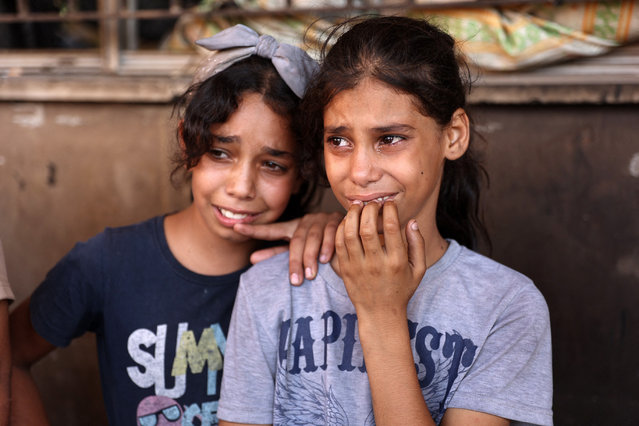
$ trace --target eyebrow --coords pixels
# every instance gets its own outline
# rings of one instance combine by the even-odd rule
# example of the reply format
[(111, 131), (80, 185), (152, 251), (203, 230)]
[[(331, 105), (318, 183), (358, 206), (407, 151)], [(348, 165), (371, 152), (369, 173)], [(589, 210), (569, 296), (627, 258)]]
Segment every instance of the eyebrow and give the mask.
[(397, 132), (399, 131), (402, 132), (413, 130), (415, 129), (414, 127), (407, 124), (389, 124), (391, 125), (376, 127), (371, 130), (373, 130), (380, 133)]
[(274, 149), (274, 148), (267, 147), (263, 147), (262, 150), (265, 153), (272, 156), (279, 157), (284, 157), (288, 156), (289, 157), (294, 157), (292, 152), (287, 151)]
[(324, 127), (324, 133), (335, 134), (337, 134), (342, 133), (348, 129), (348, 127), (346, 126), (337, 126), (335, 127)]
[[(371, 128), (370, 130), (377, 133), (402, 132), (410, 131), (415, 129), (414, 127), (406, 124), (390, 124)], [(324, 132), (326, 134), (339, 134), (345, 132), (351, 128), (347, 126), (336, 126), (334, 127), (325, 127)]]
[(236, 142), (238, 143), (240, 142), (240, 138), (236, 136), (224, 136), (216, 134), (212, 134), (213, 139), (221, 143), (232, 143)]
[[(261, 147), (262, 152), (268, 155), (278, 157), (294, 157), (293, 153), (288, 151), (276, 149), (268, 146)], [(220, 143), (224, 144), (231, 143), (241, 143), (241, 138), (237, 136), (224, 136), (213, 134), (213, 138)]]

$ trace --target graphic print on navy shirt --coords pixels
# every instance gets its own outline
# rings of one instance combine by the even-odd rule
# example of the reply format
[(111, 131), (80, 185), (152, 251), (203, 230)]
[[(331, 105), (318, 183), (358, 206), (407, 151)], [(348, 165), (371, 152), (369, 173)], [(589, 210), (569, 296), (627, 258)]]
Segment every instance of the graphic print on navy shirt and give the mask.
[[(280, 327), (274, 420), (274, 424), (350, 424), (346, 411), (335, 396), (331, 386), (326, 384), (323, 375), (319, 383), (308, 373), (331, 370), (347, 381), (347, 374), (367, 374), (359, 342), (356, 338), (357, 318), (355, 312), (341, 316), (330, 310), (322, 314), (319, 319), (308, 316), (282, 322)], [(469, 368), (475, 358), (477, 347), (473, 342), (455, 331), (440, 331), (429, 325), (421, 325), (409, 320), (408, 325), (415, 358), (415, 365), (422, 393), (434, 420), (440, 420), (455, 380)], [(342, 350), (333, 366), (328, 361), (328, 352), (334, 350), (331, 345)], [(364, 425), (375, 425), (372, 409)]]
[[(151, 389), (153, 394), (138, 402), (136, 417), (138, 426), (165, 425), (214, 425), (218, 423), (217, 413), (221, 375), (226, 342), (226, 338), (219, 324), (214, 324), (202, 330), (190, 330), (187, 322), (177, 324), (177, 330), (170, 330), (166, 324), (160, 324), (153, 330), (139, 328), (128, 336), (127, 349), (133, 364), (125, 369), (132, 383), (140, 388)], [(189, 389), (189, 395), (202, 395), (198, 400), (186, 401), (180, 400)]]

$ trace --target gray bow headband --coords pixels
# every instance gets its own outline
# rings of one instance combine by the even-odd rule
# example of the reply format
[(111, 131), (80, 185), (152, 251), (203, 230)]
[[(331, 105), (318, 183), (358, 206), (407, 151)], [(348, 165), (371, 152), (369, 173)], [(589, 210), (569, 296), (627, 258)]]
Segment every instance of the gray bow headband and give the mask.
[(195, 78), (195, 82), (201, 82), (239, 61), (254, 55), (270, 59), (281, 77), (296, 95), (301, 98), (304, 93), (309, 80), (318, 68), (318, 64), (305, 52), (298, 47), (283, 43), (279, 43), (270, 35), (259, 35), (249, 27), (239, 24), (206, 38), (197, 40), (196, 44), (210, 50), (217, 50), (197, 72)]

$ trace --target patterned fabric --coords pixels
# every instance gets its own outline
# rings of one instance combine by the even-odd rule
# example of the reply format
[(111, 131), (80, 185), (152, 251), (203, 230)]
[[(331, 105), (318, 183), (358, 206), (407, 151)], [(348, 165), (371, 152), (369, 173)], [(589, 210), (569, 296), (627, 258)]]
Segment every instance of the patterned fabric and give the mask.
[[(413, 11), (407, 16), (428, 18), (439, 24), (459, 41), (461, 49), (477, 67), (487, 70), (501, 71), (516, 70), (555, 63), (566, 59), (600, 55), (608, 52), (618, 46), (639, 40), (639, 0), (578, 3), (555, 6), (547, 4), (537, 5), (524, 5), (498, 8), (448, 9)], [(186, 15), (179, 20), (173, 33), (167, 40), (165, 48), (171, 50), (191, 50), (196, 38), (206, 37), (240, 22), (262, 33), (272, 34), (284, 42), (300, 46), (308, 50), (311, 56), (317, 57), (317, 50), (321, 45), (323, 32), (339, 20), (307, 15), (234, 18), (214, 17), (206, 19)], [(286, 6), (284, 0), (242, 0), (237, 3), (243, 9), (280, 9)], [(293, 7), (304, 8), (346, 6), (344, 0), (292, 0)], [(199, 7), (211, 9), (217, 7), (215, 1), (209, 1)], [(425, 0), (417, 0), (417, 3), (430, 3)]]
[(577, 57), (601, 55), (620, 45), (639, 39), (639, 8), (635, 6), (638, 0), (616, 2), (599, 2), (572, 4), (556, 7), (546, 5), (528, 6), (502, 10), (494, 9), (474, 9), (439, 11), (431, 13), (414, 13), (409, 16), (418, 17), (431, 17), (459, 41), (463, 42), (459, 45), (473, 63), (486, 70), (514, 70), (553, 63), (558, 61)]

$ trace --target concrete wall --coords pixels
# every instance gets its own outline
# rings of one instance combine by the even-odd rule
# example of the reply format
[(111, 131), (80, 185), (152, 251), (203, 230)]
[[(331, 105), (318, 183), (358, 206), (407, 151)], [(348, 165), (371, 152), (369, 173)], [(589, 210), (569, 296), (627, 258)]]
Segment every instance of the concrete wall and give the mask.
[[(87, 239), (107, 226), (117, 226), (132, 223), (154, 215), (176, 210), (187, 204), (189, 198), (188, 187), (177, 190), (169, 183), (170, 157), (174, 143), (171, 121), (171, 108), (164, 105), (97, 104), (0, 103), (0, 236), (4, 246), (9, 276), (17, 298), (15, 305), (28, 296), (58, 259), (70, 249), (76, 241)], [(106, 423), (99, 385), (94, 337), (87, 334), (69, 347), (52, 353), (34, 368), (34, 373), (54, 425), (96, 425)]]
[[(556, 425), (605, 424), (632, 424), (639, 416), (639, 371), (635, 354), (639, 346), (639, 311), (635, 308), (639, 297), (639, 179), (639, 106), (476, 106), (475, 117), (486, 139), (486, 161), (492, 184), (485, 198), (486, 214), (493, 240), (493, 257), (533, 278), (549, 303), (553, 332)], [(0, 237), (4, 243), (9, 275), (19, 301), (28, 296), (50, 267), (78, 240), (85, 239), (106, 227), (129, 223), (184, 206), (188, 201), (188, 189), (176, 190), (170, 186), (168, 158), (173, 141), (169, 106), (120, 104), (38, 104), (0, 103)], [(33, 369), (54, 425), (104, 424), (92, 335), (48, 356)]]
[(639, 347), (639, 308), (639, 151), (639, 105), (628, 106), (572, 106), (482, 107), (478, 115), (488, 141), (487, 164), (492, 180), (486, 199), (487, 213), (494, 245), (494, 258), (532, 277), (546, 298), (550, 309), (553, 339), (555, 425), (632, 425), (639, 419), (639, 368), (636, 354)]

